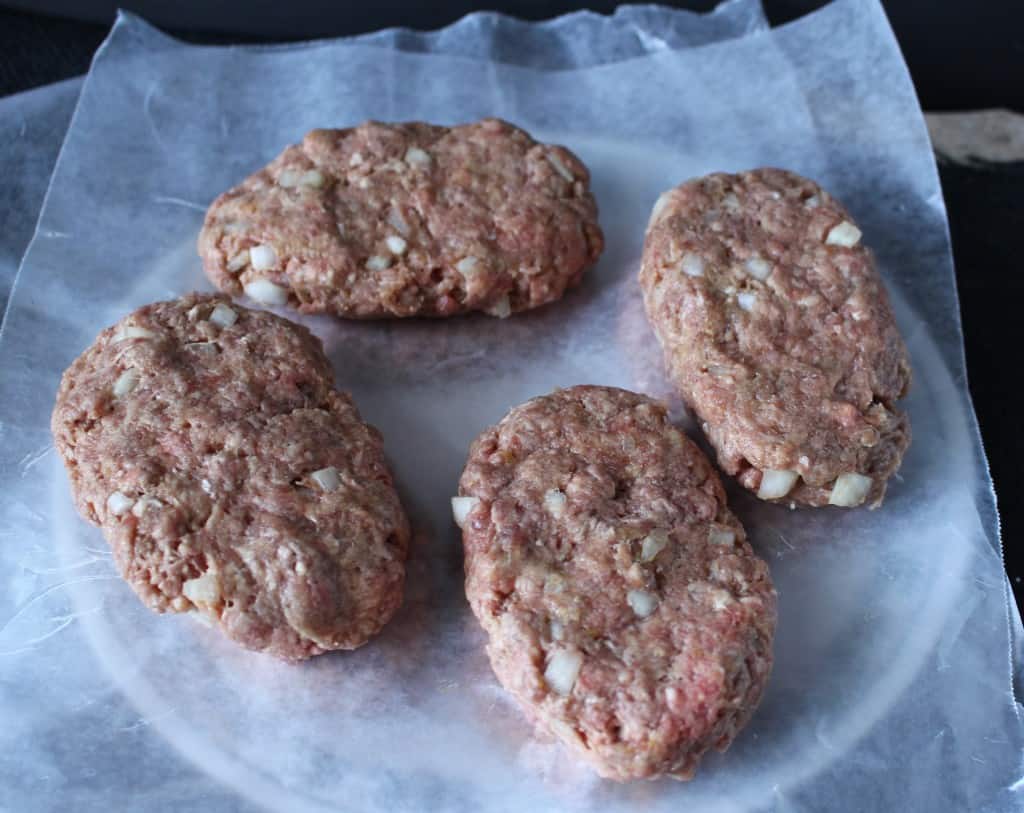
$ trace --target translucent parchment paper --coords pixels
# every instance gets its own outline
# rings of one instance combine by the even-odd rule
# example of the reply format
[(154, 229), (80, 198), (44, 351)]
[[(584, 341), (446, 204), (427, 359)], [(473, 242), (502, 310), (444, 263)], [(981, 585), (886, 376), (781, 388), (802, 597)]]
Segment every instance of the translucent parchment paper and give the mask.
[[(878, 6), (865, 0), (841, 0), (789, 27), (695, 48), (666, 48), (610, 63), (546, 70), (470, 58), (334, 42), (284, 49), (205, 49), (179, 45), (131, 18), (121, 18), (87, 80), (0, 337), (0, 441), (3, 450), (0, 543), (0, 800), (14, 809), (122, 809), (453, 810), (1019, 810), (1023, 733), (1011, 689), (1010, 628), (992, 494), (966, 390), (945, 214), (923, 122), (891, 32)], [(462, 597), (459, 543), (447, 509), (470, 439), (514, 404), (558, 386), (587, 382), (627, 386), (666, 398), (688, 420), (662, 377), (659, 355), (640, 308), (635, 280), (645, 220), (657, 193), (688, 176), (765, 164), (787, 166), (817, 178), (849, 204), (876, 251), (912, 354), (917, 382), (908, 400), (916, 439), (885, 506), (877, 511), (790, 511), (734, 493), (733, 503), (771, 567), (781, 596), (775, 672), (761, 710), (727, 755), (710, 757), (695, 782), (610, 785), (572, 762), (554, 744), (536, 739), (492, 678), (482, 651), (483, 638)], [(76, 517), (45, 426), (59, 374), (97, 332), (133, 306), (204, 285), (193, 243), (208, 201), (314, 126), (349, 124), (367, 118), (460, 121), (498, 114), (576, 150), (591, 167), (609, 248), (583, 285), (558, 305), (514, 319), (357, 324), (305, 319), (324, 339), (341, 382), (383, 432), (416, 533), (405, 607), (380, 637), (359, 651), (292, 667), (241, 650), (187, 619), (151, 615), (117, 577), (101, 535)]]
[(0, 187), (0, 313), (4, 311), (18, 264), (32, 236), (54, 164), (75, 106), (82, 83), (82, 79), (72, 79), (32, 91), (0, 99), (0, 178), (4, 179)]

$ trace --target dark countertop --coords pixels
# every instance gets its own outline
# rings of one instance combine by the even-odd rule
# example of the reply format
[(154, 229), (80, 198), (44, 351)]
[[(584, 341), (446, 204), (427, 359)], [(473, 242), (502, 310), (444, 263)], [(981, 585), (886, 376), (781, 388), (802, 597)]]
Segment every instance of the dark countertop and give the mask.
[[(960, 294), (970, 385), (998, 498), (1007, 568), (1019, 607), (1024, 606), (1024, 555), (1015, 546), (1024, 526), (1024, 486), (1017, 470), (1024, 448), (1018, 417), (1024, 413), (1024, 390), (1017, 381), (1019, 336), (1016, 323), (1024, 296), (1024, 276), (1016, 238), (1024, 234), (1024, 152), (1013, 149), (1006, 134), (1015, 131), (1018, 145), (1024, 140), (1024, 116), (1002, 115), (994, 135), (972, 125), (969, 146), (940, 156), (939, 167), (948, 211)], [(910, 0), (886, 5), (926, 111), (1007, 107), (1024, 109), (1024, 84), (1019, 81), (1024, 60), (1024, 8), (992, 2), (969, 11), (959, 4), (935, 4)], [(0, 9), (0, 97), (83, 73), (109, 26)], [(387, 1), (373, 11), (350, 12), (347, 3), (334, 6), (333, 16), (321, 17), (320, 35), (352, 34), (405, 22), (424, 27), (439, 27), (473, 9), (450, 3), (410, 11)], [(268, 41), (257, 14), (242, 33), (229, 34), (174, 30), (187, 39), (204, 42)], [(549, 17), (579, 6), (568, 2), (542, 3), (520, 0), (491, 6), (529, 18)], [(822, 4), (819, 0), (767, 0), (766, 7), (773, 24), (790, 19)], [(293, 36), (309, 35), (312, 16), (295, 15)], [(706, 9), (715, 3), (698, 0), (677, 5)], [(615, 2), (587, 3), (594, 10), (610, 11)], [(262, 25), (274, 24), (273, 17), (264, 17)], [(308, 13), (310, 1), (297, 4)], [(929, 25), (916, 26), (923, 14)], [(999, 161), (977, 158), (997, 154)]]

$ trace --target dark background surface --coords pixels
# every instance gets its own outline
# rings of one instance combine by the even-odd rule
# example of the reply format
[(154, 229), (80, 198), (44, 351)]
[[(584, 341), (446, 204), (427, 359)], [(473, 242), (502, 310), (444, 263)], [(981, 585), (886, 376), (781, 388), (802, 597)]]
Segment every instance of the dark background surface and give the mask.
[[(1019, 606), (1024, 605), (1024, 558), (1015, 545), (1024, 527), (1024, 492), (1019, 462), (1024, 455), (1020, 424), (1024, 409), (1024, 390), (1019, 383), (1022, 311), (1024, 293), (1024, 161), (996, 164), (939, 162), (949, 216), (961, 301), (970, 384), (999, 500), (1007, 567)], [(383, 0), (357, 5), (326, 0), (252, 0), (245, 2), (122, 0), (121, 4), (99, 0), (25, 0), (6, 3), (32, 12), (0, 7), (0, 97), (83, 73), (106, 33), (116, 5), (129, 8), (180, 37), (197, 42), (271, 41), (356, 34), (387, 27), (438, 28), (477, 8), (464, 0), (425, 4)], [(925, 111), (971, 110), (1004, 106), (1024, 113), (1024, 3), (992, 0), (982, 3), (899, 0), (885, 3)], [(527, 0), (494, 0), (489, 8), (529, 19), (541, 19), (584, 7), (610, 13), (618, 3)], [(824, 4), (819, 0), (764, 0), (772, 24), (787, 22)], [(667, 3), (700, 11), (713, 7), (716, 0)]]

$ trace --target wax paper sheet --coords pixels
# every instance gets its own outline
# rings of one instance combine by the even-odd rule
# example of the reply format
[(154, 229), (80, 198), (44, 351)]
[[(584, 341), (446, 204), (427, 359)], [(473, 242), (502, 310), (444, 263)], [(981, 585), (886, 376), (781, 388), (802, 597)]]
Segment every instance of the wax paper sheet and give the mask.
[[(300, 48), (195, 48), (177, 44), (130, 17), (121, 18), (88, 78), (0, 336), (0, 479), (0, 710), (0, 800), (14, 810), (91, 809), (484, 810), (890, 810), (1019, 810), (1023, 732), (1012, 692), (1008, 609), (991, 488), (967, 395), (945, 214), (925, 131), (903, 63), (879, 6), (864, 0), (841, 0), (786, 28), (696, 48), (665, 49), (608, 64), (552, 70), (352, 44), (322, 43)], [(514, 404), (558, 386), (587, 382), (627, 386), (667, 398), (684, 425), (688, 418), (668, 387), (637, 296), (636, 275), (645, 219), (659, 191), (695, 174), (766, 164), (787, 166), (818, 179), (849, 204), (877, 254), (916, 368), (915, 390), (908, 400), (916, 439), (885, 505), (877, 511), (788, 511), (733, 492), (733, 504), (771, 567), (781, 600), (775, 671), (761, 710), (726, 755), (709, 757), (696, 781), (611, 785), (570, 760), (556, 744), (535, 737), (493, 679), (482, 651), (483, 638), (462, 597), (459, 541), (447, 509), (470, 439)], [(460, 121), (497, 114), (576, 150), (591, 167), (609, 247), (581, 288), (553, 307), (503, 321), (476, 317), (439, 322), (359, 323), (304, 319), (325, 340), (340, 382), (382, 432), (416, 531), (405, 607), (379, 638), (357, 652), (323, 657), (295, 668), (241, 650), (187, 618), (152, 616), (117, 577), (101, 535), (76, 517), (45, 426), (59, 374), (100, 329), (137, 304), (204, 286), (193, 244), (207, 202), (313, 126), (349, 124), (367, 118)]]
[(32, 236), (52, 170), (77, 100), (82, 80), (74, 79), (31, 91), (0, 99), (0, 178), (4, 179), (0, 187), (0, 312), (4, 311), (19, 261)]

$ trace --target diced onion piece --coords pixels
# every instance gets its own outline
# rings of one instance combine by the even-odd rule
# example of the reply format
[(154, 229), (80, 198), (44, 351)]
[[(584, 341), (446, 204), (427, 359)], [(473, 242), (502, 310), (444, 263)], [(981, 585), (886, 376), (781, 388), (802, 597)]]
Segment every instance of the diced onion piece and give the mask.
[(772, 270), (772, 265), (767, 261), (761, 257), (755, 256), (747, 260), (745, 264), (746, 271), (755, 278), (762, 281), (768, 277)]
[(857, 434), (857, 438), (861, 445), (870, 448), (876, 445), (880, 439), (880, 434), (874, 427), (867, 427)]
[(857, 473), (849, 472), (840, 475), (836, 480), (829, 498), (829, 504), (844, 507), (852, 507), (862, 504), (870, 491), (873, 482), (870, 477)]
[(109, 495), (106, 502), (108, 511), (115, 516), (121, 516), (130, 510), (133, 506), (135, 501), (118, 491), (114, 491)]
[(649, 592), (641, 590), (630, 590), (627, 594), (627, 601), (637, 616), (643, 618), (652, 614), (658, 606), (659, 601), (657, 596)]
[(737, 302), (742, 309), (746, 311), (752, 311), (756, 303), (756, 297), (754, 294), (747, 292), (741, 292), (737, 294)]
[(827, 245), (834, 245), (844, 247), (853, 247), (861, 240), (862, 232), (856, 226), (847, 221), (843, 221), (832, 228), (828, 233), (825, 241)]
[(116, 397), (121, 397), (131, 392), (138, 384), (140, 380), (140, 376), (139, 372), (133, 369), (127, 369), (118, 377), (113, 386), (113, 395)]
[(642, 540), (640, 556), (641, 561), (646, 562), (652, 561), (668, 545), (668, 533), (663, 529), (654, 529)]
[(680, 267), (682, 271), (689, 276), (694, 277), (702, 277), (704, 274), (704, 262), (702, 258), (695, 254), (691, 253), (687, 253), (683, 256)]
[(711, 601), (712, 608), (717, 611), (723, 610), (733, 603), (733, 597), (727, 590), (720, 588), (713, 588), (708, 591), (708, 595)]
[(551, 619), (549, 623), (550, 637), (554, 640), (561, 640), (564, 635), (564, 627), (562, 623), (555, 619)]
[(544, 593), (557, 594), (564, 592), (565, 586), (565, 578), (555, 573), (549, 573), (544, 579)]
[(266, 244), (263, 244), (252, 247), (249, 251), (250, 262), (254, 270), (260, 271), (272, 269), (276, 267), (278, 263), (278, 257), (275, 250), (272, 246)]
[(740, 207), (740, 203), (738, 198), (735, 194), (730, 192), (723, 198), (723, 204), (724, 208), (730, 211), (738, 211)]
[(297, 186), (300, 181), (300, 174), (298, 171), (289, 169), (281, 172), (278, 177), (277, 182), (278, 185), (285, 188), (291, 188)]
[(478, 258), (473, 256), (467, 256), (458, 261), (455, 266), (457, 271), (464, 276), (469, 276), (477, 273), (482, 270), (482, 266)]
[(228, 261), (226, 268), (229, 272), (236, 272), (240, 270), (250, 263), (250, 254), (249, 250), (243, 250)]
[(558, 649), (553, 651), (544, 674), (544, 678), (549, 687), (557, 693), (563, 696), (568, 696), (572, 691), (583, 663), (583, 655), (578, 650)]
[(126, 325), (118, 330), (112, 340), (116, 343), (132, 339), (149, 339), (156, 338), (158, 334), (145, 328), (132, 325)]
[(310, 475), (311, 479), (324, 491), (336, 491), (340, 485), (340, 479), (339, 474), (336, 468), (332, 466), (315, 471)]
[(403, 238), (395, 235), (389, 235), (385, 241), (388, 248), (393, 254), (401, 256), (406, 251), (407, 243)]
[(809, 197), (804, 201), (805, 207), (812, 209), (817, 208), (820, 204), (820, 200), (817, 195), (813, 195)]
[(548, 152), (546, 156), (549, 162), (558, 174), (562, 176), (567, 181), (571, 183), (575, 180), (575, 177), (556, 152)]
[(503, 319), (508, 317), (512, 314), (510, 302), (508, 295), (505, 295), (498, 299), (495, 303), (487, 312), (491, 315)]
[(544, 504), (546, 509), (553, 515), (557, 517), (563, 513), (566, 502), (566, 497), (564, 493), (557, 489), (551, 489), (546, 492), (544, 496)]
[(369, 271), (381, 271), (390, 267), (392, 262), (390, 257), (379, 255), (373, 255), (367, 259), (365, 266)]
[(432, 160), (429, 154), (420, 148), (416, 147), (410, 147), (406, 152), (404, 158), (405, 163), (411, 166), (426, 167), (430, 166)]
[(653, 206), (648, 225), (648, 229), (659, 219), (671, 197), (673, 190), (668, 190), (660, 195)]
[(215, 574), (208, 572), (196, 578), (184, 582), (182, 586), (182, 593), (194, 604), (212, 606), (220, 602), (221, 594), (220, 582)]
[(458, 496), (451, 498), (451, 503), (453, 518), (456, 524), (462, 529), (469, 514), (476, 506), (479, 502), (479, 498), (473, 497)]
[(314, 188), (319, 188), (323, 186), (325, 182), (325, 177), (319, 170), (313, 169), (307, 171), (300, 176), (299, 183), (304, 186)]
[(238, 320), (238, 315), (236, 311), (223, 303), (218, 303), (210, 314), (209, 321), (223, 328), (231, 327)]
[(354, 152), (350, 158), (349, 162), (349, 166), (354, 167), (360, 165), (363, 161), (363, 157), (360, 152)]
[(763, 472), (761, 483), (757, 495), (760, 499), (777, 499), (783, 497), (789, 493), (795, 484), (799, 476), (798, 472), (790, 470), (776, 470), (768, 469)]
[(163, 503), (158, 499), (147, 496), (143, 496), (132, 507), (131, 511), (135, 516), (140, 517), (144, 515), (149, 508), (157, 509), (162, 507)]
[(735, 531), (729, 528), (713, 525), (709, 530), (709, 543), (716, 545), (730, 546), (734, 544), (736, 537)]
[(403, 215), (400, 209), (395, 208), (390, 211), (388, 219), (389, 224), (397, 230), (402, 235), (407, 237), (410, 233), (411, 229), (409, 224)]
[(244, 293), (254, 300), (269, 305), (282, 305), (288, 302), (288, 290), (266, 279), (260, 278), (252, 281), (244, 286)]

